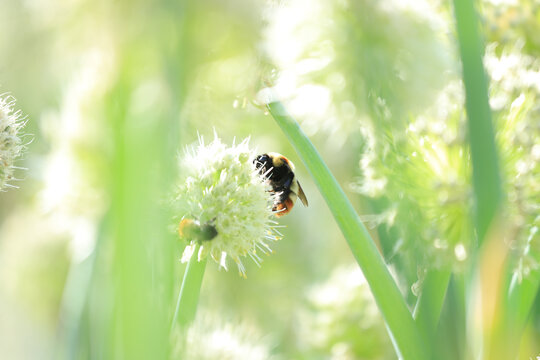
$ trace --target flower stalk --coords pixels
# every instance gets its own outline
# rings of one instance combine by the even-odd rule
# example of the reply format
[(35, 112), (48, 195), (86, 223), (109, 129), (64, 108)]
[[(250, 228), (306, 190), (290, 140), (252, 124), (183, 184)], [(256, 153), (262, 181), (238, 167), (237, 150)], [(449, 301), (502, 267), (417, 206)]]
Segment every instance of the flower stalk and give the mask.
[[(174, 314), (171, 329), (177, 324), (182, 328), (186, 327), (194, 320), (203, 279), (206, 266), (206, 258), (199, 262), (196, 255), (193, 255), (190, 259), (187, 265), (178, 297), (175, 313)], [(199, 244), (195, 248), (195, 253), (197, 253), (199, 249)]]

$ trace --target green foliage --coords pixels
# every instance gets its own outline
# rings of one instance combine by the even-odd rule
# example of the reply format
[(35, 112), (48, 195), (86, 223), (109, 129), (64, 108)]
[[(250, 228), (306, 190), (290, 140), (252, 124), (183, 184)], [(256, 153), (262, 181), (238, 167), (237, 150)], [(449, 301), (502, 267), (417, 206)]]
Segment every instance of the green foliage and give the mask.
[[(539, 101), (540, 7), (537, 0), (492, 0), (444, 2), (432, 0), (379, 1), (265, 0), (53, 1), (0, 1), (0, 87), (0, 216), (0, 346), (2, 358), (115, 359), (157, 358), (372, 359), (396, 358), (392, 340), (407, 358), (417, 359), (429, 351), (437, 359), (475, 358), (482, 349), (485, 358), (535, 358), (540, 352), (538, 291), (540, 284), (540, 118)], [(272, 227), (253, 226), (266, 236), (282, 238), (262, 264), (243, 262), (248, 279), (212, 266), (188, 272), (181, 258), (187, 244), (178, 235), (178, 223), (184, 215), (210, 220), (223, 212), (235, 237), (247, 237), (240, 212), (226, 210), (226, 198), (250, 205), (255, 196), (231, 177), (211, 210), (203, 178), (177, 166), (184, 150), (202, 137), (211, 140), (216, 132), (227, 145), (248, 137), (255, 153), (280, 152), (296, 164), (296, 174), (311, 204), (306, 208), (298, 201), (289, 215), (272, 219)], [(283, 105), (275, 115), (291, 114), (307, 137), (285, 124), (285, 133), (265, 113), (269, 95)], [(192, 176), (192, 188), (183, 188), (177, 211), (170, 210), (178, 185)], [(354, 270), (338, 270), (357, 259), (366, 281)], [(175, 314), (185, 274), (185, 293)], [(5, 190), (5, 180), (19, 188)], [(249, 222), (257, 215), (250, 206)], [(244, 247), (234, 254), (250, 254)], [(463, 15), (474, 22), (463, 25)], [(475, 25), (473, 3), (479, 20)], [(199, 164), (205, 170), (208, 157)]]

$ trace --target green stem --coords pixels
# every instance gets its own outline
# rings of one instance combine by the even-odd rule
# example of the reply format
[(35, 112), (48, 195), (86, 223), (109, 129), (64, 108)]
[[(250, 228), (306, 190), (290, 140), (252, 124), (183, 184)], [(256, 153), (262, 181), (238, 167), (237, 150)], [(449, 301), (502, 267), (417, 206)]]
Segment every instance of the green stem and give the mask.
[(331, 211), (343, 234), (355, 258), (360, 266), (389, 329), (398, 353), (405, 360), (416, 360), (427, 359), (426, 345), (423, 341), (409, 310), (397, 286), (387, 268), (376, 246), (345, 194), (311, 142), (300, 128), (298, 124), (286, 111), (281, 102), (273, 102), (268, 105), (269, 111), (295, 148), (314, 180)]
[(436, 331), (451, 275), (451, 271), (447, 269), (441, 270), (430, 270), (427, 274), (423, 284), (422, 290), (415, 307), (413, 314), (414, 319), (423, 332), (425, 337), (427, 338), (434, 335)]
[(178, 297), (176, 308), (171, 327), (174, 327), (176, 323), (182, 327), (186, 327), (188, 325), (194, 320), (200, 292), (201, 287), (207, 261), (206, 258), (199, 262), (197, 257), (199, 246), (197, 245), (189, 261), (185, 271), (180, 291)]

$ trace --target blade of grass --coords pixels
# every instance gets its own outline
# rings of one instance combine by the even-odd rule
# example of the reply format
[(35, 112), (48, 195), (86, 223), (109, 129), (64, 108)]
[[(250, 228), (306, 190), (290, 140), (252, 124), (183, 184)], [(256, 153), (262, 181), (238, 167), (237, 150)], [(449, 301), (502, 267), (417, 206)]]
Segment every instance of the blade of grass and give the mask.
[(397, 286), (387, 268), (375, 244), (345, 194), (311, 142), (300, 128), (298, 124), (286, 111), (283, 105), (279, 102), (271, 102), (268, 106), (269, 111), (295, 148), (315, 182), (327, 203), (366, 279), (388, 327), (399, 355), (404, 359), (416, 360), (427, 359), (428, 352), (409, 310)]
[(441, 270), (430, 270), (427, 274), (423, 284), (422, 290), (415, 307), (413, 314), (414, 319), (423, 332), (426, 338), (430, 337), (434, 335), (438, 324), (451, 275), (451, 271), (447, 269)]
[(463, 72), (463, 79), (465, 87), (468, 132), (473, 170), (473, 181), (476, 206), (476, 225), (478, 233), (479, 244), (481, 244), (495, 215), (499, 208), (502, 198), (502, 190), (494, 134), (489, 103), (487, 79), (482, 60), (483, 54), (483, 46), (480, 39), (478, 20), (471, 0), (453, 0), (454, 8)]
[(132, 112), (130, 98), (140, 67), (135, 56), (129, 56), (131, 49), (126, 49), (126, 56), (121, 65), (122, 72), (118, 83), (109, 96), (108, 116), (111, 122), (114, 136), (114, 159), (112, 165), (112, 175), (111, 234), (114, 241), (114, 336), (108, 357), (118, 359), (168, 359), (169, 343), (169, 317), (167, 313), (169, 298), (170, 271), (166, 271), (171, 261), (170, 235), (167, 230), (169, 215), (160, 201), (163, 196), (163, 189), (169, 189), (171, 177), (169, 163), (174, 152), (170, 150), (167, 135), (173, 120), (154, 114), (150, 107), (144, 112)]
[[(502, 292), (500, 288), (504, 282), (503, 262), (506, 256), (506, 246), (502, 243), (504, 238), (495, 233), (505, 230), (500, 220), (496, 220), (499, 213), (503, 197), (494, 133), (489, 102), (487, 78), (483, 65), (483, 45), (480, 38), (478, 21), (473, 0), (454, 0), (453, 2), (463, 73), (463, 79), (465, 87), (468, 133), (473, 171), (473, 183), (475, 200), (476, 230), (480, 251), (473, 249), (467, 287), (469, 302), (473, 307), (471, 312), (478, 311), (482, 313), (480, 323), (475, 323), (474, 319), (470, 319), (469, 337), (478, 339), (471, 345), (475, 356), (480, 354), (484, 356), (497, 355), (489, 347), (494, 345), (498, 346), (493, 326), (504, 307), (500, 307)], [(498, 268), (492, 269), (493, 263)]]
[(467, 351), (466, 344), (466, 315), (465, 280), (463, 274), (453, 274), (450, 280), (442, 311), (433, 341), (437, 350), (437, 360), (472, 359), (465, 355)]
[(509, 295), (507, 302), (507, 307), (511, 309), (515, 310), (515, 318), (512, 320), (515, 322), (515, 326), (520, 332), (524, 329), (526, 322), (531, 310), (531, 308), (538, 293), (540, 285), (540, 270), (535, 270), (520, 282), (516, 273), (512, 278)]
[(509, 293), (506, 306), (515, 311), (515, 316), (512, 320), (514, 321), (514, 328), (518, 330), (521, 333), (525, 327), (526, 322), (531, 310), (531, 308), (538, 293), (540, 285), (540, 270), (535, 270), (520, 282), (518, 278), (518, 275), (514, 274), (511, 281)]
[(206, 266), (207, 259), (206, 258), (200, 262), (198, 261), (197, 256), (199, 246), (197, 245), (192, 256), (189, 261), (185, 271), (181, 287), (179, 293), (176, 308), (171, 326), (171, 330), (177, 324), (181, 327), (185, 327), (194, 320), (202, 283)]
[[(103, 250), (103, 245), (106, 240), (105, 238), (108, 233), (109, 218), (105, 217), (100, 222), (96, 236), (95, 246), (90, 254), (82, 260), (77, 260), (73, 259), (69, 271), (60, 307), (60, 321), (57, 352), (56, 359), (76, 359), (82, 345), (89, 340), (88, 328), (90, 325), (84, 321), (88, 316), (89, 309), (92, 299), (93, 284), (96, 280), (97, 273), (96, 269), (99, 268), (99, 259), (106, 251)], [(103, 299), (103, 291), (98, 295)]]
[[(515, 273), (510, 276), (503, 293), (502, 309), (499, 322), (496, 328), (491, 352), (500, 354), (499, 359), (512, 359), (517, 357), (521, 340), (523, 334), (536, 297), (540, 289), (540, 270), (536, 269), (525, 277), (520, 279), (519, 275)], [(538, 259), (540, 254), (535, 253), (535, 258)], [(509, 273), (513, 268), (513, 264), (509, 268)], [(504, 345), (498, 347), (495, 345)]]
[(80, 345), (81, 324), (84, 310), (87, 300), (87, 296), (90, 289), (90, 284), (93, 273), (96, 255), (95, 248), (89, 256), (80, 261), (72, 260), (65, 286), (60, 307), (60, 319), (56, 357), (56, 359), (75, 359)]

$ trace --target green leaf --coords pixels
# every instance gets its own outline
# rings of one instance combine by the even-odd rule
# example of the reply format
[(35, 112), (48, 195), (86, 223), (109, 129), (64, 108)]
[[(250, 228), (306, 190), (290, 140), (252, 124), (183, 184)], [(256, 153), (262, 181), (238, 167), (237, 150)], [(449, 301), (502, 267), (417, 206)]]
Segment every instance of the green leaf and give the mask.
[(387, 268), (382, 257), (367, 230), (360, 220), (352, 205), (313, 145), (300, 128), (298, 124), (286, 111), (283, 105), (279, 101), (268, 104), (269, 111), (295, 148), (327, 203), (366, 279), (388, 327), (397, 351), (404, 360), (416, 360), (427, 359), (427, 346), (423, 341), (409, 310), (397, 286)]
[(478, 30), (479, 25), (472, 0), (454, 0), (454, 7), (463, 71), (463, 79), (465, 87), (468, 131), (473, 169), (473, 181), (476, 203), (476, 225), (478, 232), (479, 243), (482, 243), (490, 225), (499, 208), (502, 198), (501, 182), (488, 95), (487, 79), (482, 60), (483, 54), (483, 49)]

